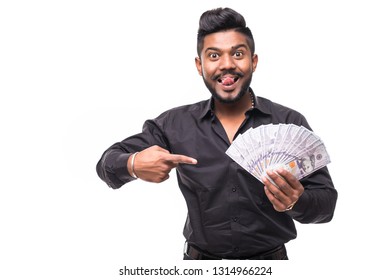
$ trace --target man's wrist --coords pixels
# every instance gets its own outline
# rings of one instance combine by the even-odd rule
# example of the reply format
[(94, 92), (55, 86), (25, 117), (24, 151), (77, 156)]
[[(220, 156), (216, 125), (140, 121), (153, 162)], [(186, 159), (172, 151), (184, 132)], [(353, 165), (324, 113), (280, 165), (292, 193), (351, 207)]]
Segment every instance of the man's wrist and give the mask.
[(131, 154), (128, 160), (128, 171), (131, 177), (135, 179), (139, 178), (138, 177), (135, 172), (134, 169), (135, 158), (138, 153), (139, 152), (134, 152), (136, 153)]
[(285, 210), (285, 211), (289, 211), (292, 210), (297, 201), (294, 202), (288, 206)]

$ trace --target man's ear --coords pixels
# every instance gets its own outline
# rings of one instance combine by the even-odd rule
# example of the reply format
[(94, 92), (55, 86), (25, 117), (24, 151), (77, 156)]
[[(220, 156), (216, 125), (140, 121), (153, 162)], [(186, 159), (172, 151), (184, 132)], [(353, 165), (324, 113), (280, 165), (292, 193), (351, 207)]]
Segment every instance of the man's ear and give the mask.
[(202, 75), (202, 65), (200, 57), (196, 57), (195, 60), (195, 64), (198, 72), (201, 77)]
[(252, 72), (256, 72), (255, 71), (257, 67), (258, 62), (258, 58), (257, 54), (254, 54), (252, 57)]

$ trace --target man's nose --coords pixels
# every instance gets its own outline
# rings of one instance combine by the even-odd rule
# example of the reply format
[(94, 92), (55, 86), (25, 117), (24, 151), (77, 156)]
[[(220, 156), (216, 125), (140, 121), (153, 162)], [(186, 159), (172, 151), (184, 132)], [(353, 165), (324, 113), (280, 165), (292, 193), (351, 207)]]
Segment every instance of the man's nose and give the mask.
[(236, 67), (234, 59), (231, 55), (225, 55), (221, 57), (220, 62), (220, 70), (230, 69), (234, 69)]

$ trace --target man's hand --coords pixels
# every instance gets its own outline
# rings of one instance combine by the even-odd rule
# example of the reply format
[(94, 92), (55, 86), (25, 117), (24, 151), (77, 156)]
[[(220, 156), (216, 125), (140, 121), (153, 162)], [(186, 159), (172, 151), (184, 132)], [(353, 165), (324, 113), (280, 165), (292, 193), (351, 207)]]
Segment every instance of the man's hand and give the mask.
[[(158, 183), (167, 180), (169, 177), (169, 172), (180, 164), (196, 164), (197, 160), (188, 156), (175, 154), (171, 154), (166, 150), (160, 147), (155, 145), (144, 150), (138, 153), (135, 158), (134, 163), (133, 169), (135, 174), (141, 179), (146, 181)], [(130, 168), (130, 164), (128, 161), (128, 168)]]
[(270, 201), (273, 205), (274, 209), (279, 212), (283, 212), (292, 208), (304, 191), (304, 188), (300, 182), (289, 172), (281, 168), (275, 171), (267, 171), (267, 175), (275, 182), (276, 186), (269, 181), (264, 175), (262, 179), (265, 185), (265, 193)]

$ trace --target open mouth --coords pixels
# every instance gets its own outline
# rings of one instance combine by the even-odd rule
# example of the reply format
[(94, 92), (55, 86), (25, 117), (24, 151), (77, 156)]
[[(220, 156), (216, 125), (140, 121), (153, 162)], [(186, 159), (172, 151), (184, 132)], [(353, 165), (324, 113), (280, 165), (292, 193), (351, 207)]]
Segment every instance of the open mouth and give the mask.
[(239, 77), (237, 76), (233, 77), (229, 76), (223, 76), (223, 77), (216, 79), (218, 80), (216, 81), (224, 86), (230, 86), (236, 83), (239, 79)]

